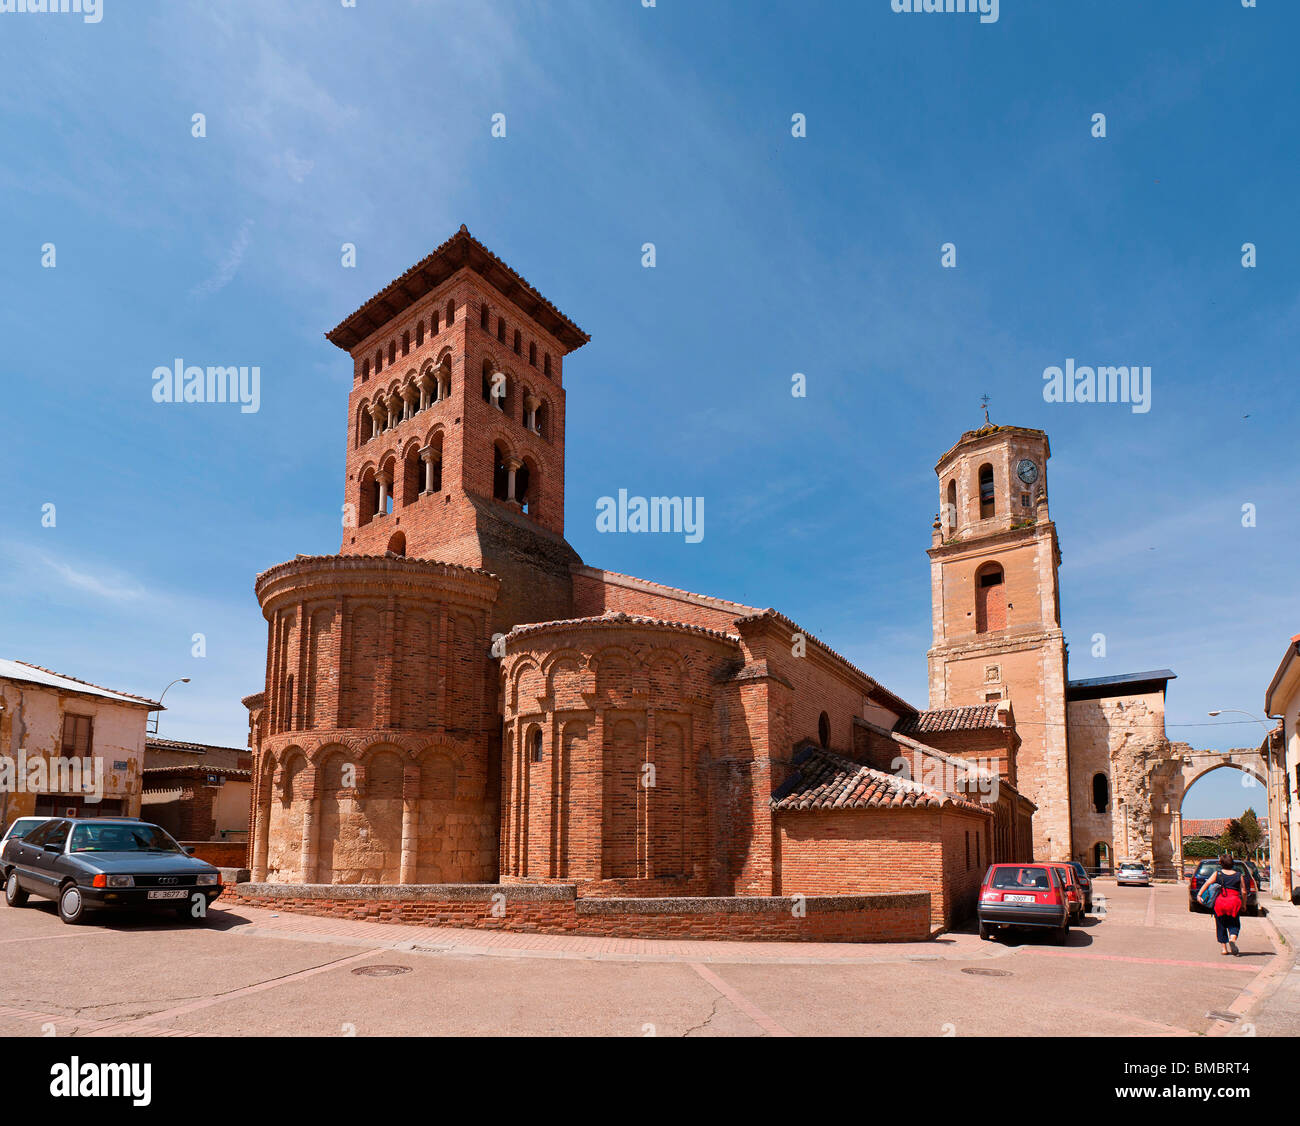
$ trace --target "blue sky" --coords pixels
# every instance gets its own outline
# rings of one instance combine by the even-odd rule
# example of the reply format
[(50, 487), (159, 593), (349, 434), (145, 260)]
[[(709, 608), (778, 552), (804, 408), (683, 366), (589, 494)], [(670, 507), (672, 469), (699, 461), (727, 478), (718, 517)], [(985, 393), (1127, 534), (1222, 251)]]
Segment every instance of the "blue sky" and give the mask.
[[(5, 413), (0, 511), (0, 653), (145, 695), (188, 675), (168, 696), (163, 734), (242, 745), (247, 720), (238, 698), (262, 687), (266, 631), (251, 590), (255, 573), (298, 553), (337, 551), (350, 364), (322, 333), (464, 224), (594, 337), (568, 361), (567, 536), (587, 562), (784, 611), (913, 703), (926, 704), (930, 524), (939, 500), (932, 466), (992, 397), (993, 421), (1045, 428), (1052, 438), (1052, 511), (1063, 544), (1062, 607), (1074, 678), (1171, 667), (1170, 736), (1210, 748), (1258, 743), (1260, 725), (1210, 708), (1262, 709), (1263, 691), (1300, 616), (1295, 590), (1297, 238), (1297, 6), (1280, 0), (1057, 3), (1002, 0), (999, 20), (892, 13), (888, 0), (756, 4), (707, 0), (513, 2), (106, 0), (100, 24), (72, 15), (0, 14), (0, 57), (11, 93), (0, 119), (0, 316)], [(153, 403), (151, 371), (178, 358), (261, 367), (261, 409)], [(706, 497), (705, 539), (596, 533), (595, 499), (617, 491)], [(1151, 365), (1153, 408), (1043, 402), (1042, 370), (1065, 362)], [(1221, 770), (1192, 792), (1187, 816), (1234, 813), (1255, 796)], [(942, 243), (957, 245), (957, 269), (940, 268)], [(807, 374), (808, 398), (790, 397), (793, 372)], [(1241, 268), (1245, 241), (1258, 244), (1258, 268)], [(641, 268), (642, 243), (656, 243), (657, 268)], [(357, 245), (357, 268), (341, 268), (342, 243)], [(1104, 141), (1089, 132), (1096, 112), (1108, 115)], [(506, 138), (491, 136), (492, 114), (506, 113)], [(806, 114), (807, 137), (791, 137), (793, 113)], [(206, 138), (191, 136), (192, 114), (206, 114)], [(41, 268), (43, 244), (56, 245), (56, 268)], [(1090, 655), (1093, 634), (1107, 636), (1106, 658)], [(206, 635), (206, 657), (191, 657), (192, 634)]]

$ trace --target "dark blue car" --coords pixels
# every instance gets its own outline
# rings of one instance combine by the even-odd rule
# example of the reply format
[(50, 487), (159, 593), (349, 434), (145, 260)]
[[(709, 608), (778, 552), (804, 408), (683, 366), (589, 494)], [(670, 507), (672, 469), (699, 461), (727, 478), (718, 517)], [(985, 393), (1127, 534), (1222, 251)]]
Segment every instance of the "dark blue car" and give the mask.
[(82, 922), (89, 911), (118, 908), (170, 910), (186, 920), (205, 917), (207, 907), (223, 892), (219, 869), (192, 856), (159, 826), (132, 818), (52, 818), (21, 839), (11, 837), (0, 851), (0, 874), (4, 879), (5, 901), (11, 907), (21, 907), (31, 894), (56, 901), (61, 921), (72, 925)]

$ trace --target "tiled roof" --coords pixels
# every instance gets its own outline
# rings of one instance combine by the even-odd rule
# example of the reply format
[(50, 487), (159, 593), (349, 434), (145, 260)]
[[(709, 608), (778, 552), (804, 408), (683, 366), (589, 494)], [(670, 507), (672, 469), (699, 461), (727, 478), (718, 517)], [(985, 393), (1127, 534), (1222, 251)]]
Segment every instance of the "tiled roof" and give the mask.
[[(1195, 837), (1219, 838), (1228, 827), (1230, 818), (1215, 818), (1213, 819), (1183, 819), (1182, 824), (1182, 835), (1184, 839)], [(1266, 830), (1268, 826), (1268, 817), (1258, 817), (1260, 828)]]
[(326, 335), (328, 341), (349, 352), (364, 339), (449, 279), (461, 268), (469, 267), (494, 286), (558, 340), (570, 352), (589, 342), (590, 337), (545, 298), (519, 274), (489, 250), (462, 225), (448, 240), (369, 300)]
[(738, 644), (740, 637), (725, 632), (685, 622), (629, 614), (619, 611), (611, 611), (597, 616), (518, 624), (506, 635), (508, 640), (536, 632), (548, 632), (558, 629), (628, 625), (665, 629), (715, 638)]
[(142, 770), (142, 783), (145, 790), (163, 788), (172, 780), (188, 778), (203, 778), (210, 775), (218, 775), (234, 781), (251, 780), (252, 770), (245, 768), (186, 764), (171, 766), (147, 767)]
[(164, 738), (154, 735), (149, 735), (146, 739), (146, 750), (172, 751), (200, 753), (210, 751), (229, 751), (245, 754), (251, 753), (247, 747), (233, 747), (221, 745), (212, 745)]
[(104, 698), (125, 704), (146, 705), (152, 710), (164, 710), (158, 702), (137, 695), (115, 691), (23, 661), (0, 659), (0, 679), (8, 679), (31, 683), (63, 691)]
[(923, 711), (902, 720), (894, 728), (899, 734), (916, 735), (948, 731), (961, 731), (1002, 728), (1006, 726), (998, 720), (999, 705), (995, 702), (989, 704)]
[(772, 794), (771, 807), (774, 811), (831, 810), (879, 808), (928, 808), (957, 807), (988, 812), (985, 807), (919, 783), (895, 777), (821, 748), (806, 745), (794, 758), (792, 775)]

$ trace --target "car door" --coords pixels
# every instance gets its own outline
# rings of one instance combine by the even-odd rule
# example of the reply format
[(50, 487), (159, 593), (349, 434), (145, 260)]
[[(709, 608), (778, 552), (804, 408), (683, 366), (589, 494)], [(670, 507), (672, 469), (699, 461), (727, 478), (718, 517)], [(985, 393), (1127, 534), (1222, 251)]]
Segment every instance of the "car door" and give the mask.
[(7, 867), (11, 867), (18, 880), (19, 885), (23, 890), (32, 891), (37, 887), (33, 873), (36, 859), (42, 843), (52, 826), (52, 822), (47, 822), (33, 830), (23, 838), (15, 838), (6, 842), (2, 854)]
[(43, 835), (39, 846), (31, 846), (31, 892), (52, 898), (56, 896), (62, 876), (61, 862), (71, 826), (67, 820), (60, 819), (52, 823)]

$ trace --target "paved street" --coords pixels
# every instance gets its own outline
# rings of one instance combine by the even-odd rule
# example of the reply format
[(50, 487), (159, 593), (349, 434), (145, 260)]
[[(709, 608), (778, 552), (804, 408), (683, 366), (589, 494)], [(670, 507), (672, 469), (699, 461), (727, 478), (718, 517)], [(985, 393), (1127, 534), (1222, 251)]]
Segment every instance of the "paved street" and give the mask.
[(1247, 1020), (1260, 998), (1286, 981), (1293, 947), (1276, 947), (1263, 919), (1244, 919), (1241, 959), (1220, 957), (1209, 916), (1188, 914), (1184, 885), (1126, 888), (1098, 882), (1105, 913), (1074, 930), (1066, 948), (1030, 936), (1011, 943), (987, 943), (966, 932), (923, 944), (877, 946), (649, 941), (519, 935), (336, 920), (253, 909), (214, 910), (205, 928), (134, 915), (76, 928), (61, 925), (50, 903), (0, 910), (0, 946), (6, 961), (0, 1000), (0, 1034), (9, 1035), (406, 1035), (917, 1035), (1265, 1035)]

